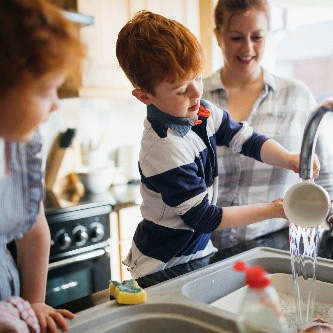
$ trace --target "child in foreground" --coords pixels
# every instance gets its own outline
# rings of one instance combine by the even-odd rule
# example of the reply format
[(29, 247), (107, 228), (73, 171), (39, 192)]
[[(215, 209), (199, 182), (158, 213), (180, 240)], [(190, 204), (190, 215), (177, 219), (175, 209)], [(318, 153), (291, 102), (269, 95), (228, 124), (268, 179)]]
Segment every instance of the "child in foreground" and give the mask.
[[(58, 101), (57, 90), (72, 70), (78, 66), (85, 53), (83, 45), (80, 40), (78, 27), (65, 19), (61, 11), (46, 0), (0, 0), (0, 181), (0, 332), (48, 332), (53, 333), (69, 329), (67, 319), (73, 318), (74, 314), (65, 309), (55, 309), (45, 303), (46, 288), (50, 248), (51, 244), (50, 233), (43, 206), (44, 190), (44, 172), (42, 160), (42, 138), (38, 130), (41, 123), (47, 120), (51, 112), (56, 111)], [(7, 248), (7, 244), (15, 241), (17, 252), (16, 263)]]
[[(178, 22), (147, 11), (140, 11), (121, 30), (118, 37), (116, 50), (119, 64), (135, 88), (131, 94), (147, 106), (147, 116), (145, 120), (139, 160), (139, 168), (141, 176), (141, 193), (143, 200), (141, 211), (144, 220), (138, 225), (129, 254), (123, 263), (128, 266), (133, 278), (139, 277), (199, 258), (209, 255), (217, 251), (210, 241), (211, 232), (217, 229), (237, 227), (272, 218), (286, 218), (283, 210), (282, 199), (278, 199), (273, 202), (223, 208), (216, 206), (218, 169), (216, 157), (216, 145), (226, 146), (234, 151), (268, 164), (299, 172), (299, 154), (290, 153), (275, 141), (257, 133), (245, 123), (232, 122), (228, 114), (207, 101), (201, 99), (203, 88), (201, 74), (204, 67), (204, 55), (202, 47), (194, 36), (188, 29)], [(314, 175), (319, 176), (319, 165), (316, 159), (314, 165)], [(232, 173), (229, 177), (238, 177)]]

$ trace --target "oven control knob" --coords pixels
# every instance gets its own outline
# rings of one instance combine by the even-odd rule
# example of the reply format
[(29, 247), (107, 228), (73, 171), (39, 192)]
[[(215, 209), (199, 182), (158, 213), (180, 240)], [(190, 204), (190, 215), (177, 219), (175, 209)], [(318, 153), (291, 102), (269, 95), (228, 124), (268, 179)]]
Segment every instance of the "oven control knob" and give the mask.
[(69, 236), (67, 232), (61, 232), (56, 238), (56, 243), (59, 247), (60, 250), (64, 250), (70, 247), (72, 241), (70, 236)]
[(97, 242), (101, 240), (104, 236), (105, 232), (104, 233), (104, 228), (102, 224), (98, 222), (97, 222), (90, 224), (90, 233), (91, 239), (93, 242)]
[(85, 244), (88, 240), (89, 237), (85, 227), (81, 226), (78, 226), (73, 229), (74, 240), (76, 246), (81, 246)]

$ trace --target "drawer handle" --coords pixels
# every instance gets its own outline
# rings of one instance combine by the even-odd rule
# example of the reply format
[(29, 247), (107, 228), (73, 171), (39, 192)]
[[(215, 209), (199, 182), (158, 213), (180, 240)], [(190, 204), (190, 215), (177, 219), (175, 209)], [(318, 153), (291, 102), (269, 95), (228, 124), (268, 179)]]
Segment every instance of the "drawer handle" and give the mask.
[(110, 247), (105, 247), (107, 248), (95, 250), (88, 253), (82, 254), (56, 262), (52, 263), (50, 263), (48, 269), (49, 271), (75, 263), (85, 261), (92, 259), (95, 259), (101, 257), (110, 252)]

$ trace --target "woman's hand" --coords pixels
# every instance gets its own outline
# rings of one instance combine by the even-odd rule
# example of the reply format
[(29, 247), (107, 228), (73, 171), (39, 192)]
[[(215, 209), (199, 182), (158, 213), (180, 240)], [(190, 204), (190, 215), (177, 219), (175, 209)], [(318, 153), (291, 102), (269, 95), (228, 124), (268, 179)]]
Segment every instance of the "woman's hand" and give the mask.
[(69, 325), (65, 318), (72, 319), (76, 316), (73, 313), (67, 310), (63, 309), (55, 309), (51, 307), (44, 303), (32, 303), (31, 306), (35, 312), (39, 322), (40, 328), (42, 333), (46, 332), (55, 333), (59, 332), (57, 327), (59, 327), (65, 331), (69, 329)]

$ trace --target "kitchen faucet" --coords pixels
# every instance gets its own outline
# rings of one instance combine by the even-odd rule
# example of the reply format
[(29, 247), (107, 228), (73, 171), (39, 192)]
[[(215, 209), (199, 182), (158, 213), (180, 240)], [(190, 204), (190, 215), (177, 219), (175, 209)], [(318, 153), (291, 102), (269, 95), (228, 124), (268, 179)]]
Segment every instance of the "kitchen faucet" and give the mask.
[(313, 159), (313, 155), (316, 144), (318, 133), (318, 128), (321, 121), (324, 115), (328, 112), (333, 112), (333, 102), (332, 100), (326, 101), (318, 105), (311, 115), (308, 121), (304, 132), (301, 150), (300, 161), (300, 171), (299, 173), (302, 180), (308, 180), (312, 178), (313, 174), (313, 168), (312, 164)]
[[(311, 115), (308, 121), (304, 132), (301, 150), (300, 159), (300, 169), (299, 173), (302, 180), (310, 180), (313, 176), (313, 160), (314, 152), (318, 135), (318, 128), (321, 121), (324, 115), (328, 112), (333, 112), (333, 102), (332, 100), (326, 101), (318, 105)], [(327, 218), (332, 215), (332, 206), (331, 211), (326, 219), (326, 222), (331, 231), (333, 229), (333, 218)]]

